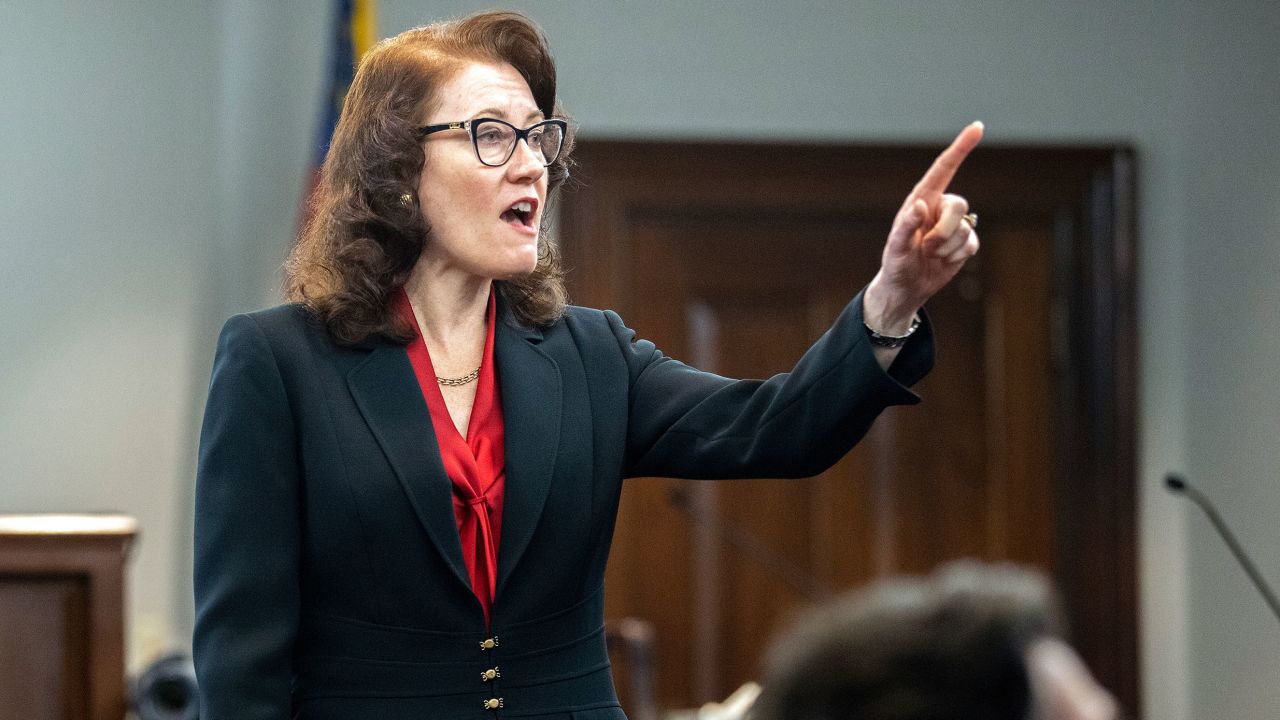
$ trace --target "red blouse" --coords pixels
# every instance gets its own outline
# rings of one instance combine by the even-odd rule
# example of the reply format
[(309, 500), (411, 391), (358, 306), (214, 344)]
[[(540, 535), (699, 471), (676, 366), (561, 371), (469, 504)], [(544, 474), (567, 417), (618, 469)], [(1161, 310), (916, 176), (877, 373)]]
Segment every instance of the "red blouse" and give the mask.
[(401, 290), (395, 300), (397, 309), (418, 335), (407, 345), (408, 356), (427, 404), (445, 472), (452, 482), (454, 511), (464, 558), (473, 589), (483, 608), (487, 624), (496, 589), (497, 561), (505, 487), (504, 426), (493, 360), (496, 307), (492, 293), (487, 307), (487, 333), (475, 398), (465, 439), (457, 430), (449, 413), (436, 378), (429, 352), (418, 326), (407, 295)]

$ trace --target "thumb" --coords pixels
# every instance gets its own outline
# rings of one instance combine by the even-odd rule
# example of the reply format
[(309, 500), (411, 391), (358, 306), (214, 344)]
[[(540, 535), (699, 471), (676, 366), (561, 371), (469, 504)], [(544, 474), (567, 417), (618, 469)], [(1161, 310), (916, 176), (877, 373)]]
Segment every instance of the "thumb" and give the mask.
[(887, 240), (887, 249), (896, 254), (904, 254), (910, 252), (912, 248), (912, 241), (917, 231), (921, 230), (926, 220), (928, 213), (928, 205), (921, 199), (915, 199), (896, 220)]

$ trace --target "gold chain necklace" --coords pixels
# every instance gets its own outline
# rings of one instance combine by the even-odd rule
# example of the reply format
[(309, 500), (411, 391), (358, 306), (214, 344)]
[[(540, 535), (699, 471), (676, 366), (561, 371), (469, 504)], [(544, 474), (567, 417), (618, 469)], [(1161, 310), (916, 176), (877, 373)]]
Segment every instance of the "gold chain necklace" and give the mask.
[(436, 379), (439, 385), (454, 387), (467, 385), (477, 379), (481, 368), (477, 367), (476, 369), (462, 376), (454, 378), (444, 378), (436, 375)]

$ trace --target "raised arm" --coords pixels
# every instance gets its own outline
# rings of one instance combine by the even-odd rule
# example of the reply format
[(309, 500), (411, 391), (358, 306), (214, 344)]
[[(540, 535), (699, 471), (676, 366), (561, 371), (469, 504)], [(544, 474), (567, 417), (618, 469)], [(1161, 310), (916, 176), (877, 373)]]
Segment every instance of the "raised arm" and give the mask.
[[(896, 215), (883, 251), (881, 268), (867, 288), (854, 299), (824, 336), (814, 344), (792, 371), (763, 381), (735, 381), (698, 371), (662, 355), (650, 342), (635, 342), (616, 316), (609, 316), (631, 371), (631, 403), (628, 436), (628, 474), (691, 477), (785, 477), (813, 475), (836, 461), (863, 436), (879, 413), (889, 405), (919, 402), (907, 388), (932, 367), (932, 337), (922, 311), (924, 303), (951, 280), (979, 245), (966, 199), (945, 192), (963, 161), (983, 137), (982, 123), (968, 125), (939, 156), (907, 196)], [(900, 347), (886, 348), (871, 342), (868, 330), (890, 336), (905, 335), (916, 317), (923, 323), (916, 337)]]
[(932, 367), (932, 334), (927, 319), (888, 373), (877, 364), (863, 322), (861, 292), (791, 370), (764, 380), (733, 380), (694, 369), (663, 354), (650, 341), (633, 341), (633, 334), (613, 313), (605, 313), (624, 354), (630, 374), (630, 406), (627, 443), (627, 475), (697, 478), (804, 477), (820, 473), (844, 455), (864, 434), (881, 411), (888, 406), (920, 402), (908, 388)]

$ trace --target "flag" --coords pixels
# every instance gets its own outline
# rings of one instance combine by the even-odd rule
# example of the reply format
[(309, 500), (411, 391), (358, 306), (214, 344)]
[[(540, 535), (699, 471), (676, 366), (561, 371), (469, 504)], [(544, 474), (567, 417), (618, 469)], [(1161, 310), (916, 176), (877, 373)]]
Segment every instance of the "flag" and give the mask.
[(299, 217), (299, 233), (306, 227), (311, 215), (312, 200), (319, 181), (321, 169), (348, 90), (354, 78), (355, 67), (360, 58), (377, 42), (375, 0), (336, 0), (330, 37), (331, 45), (326, 83), (327, 88), (323, 98), (313, 161)]

